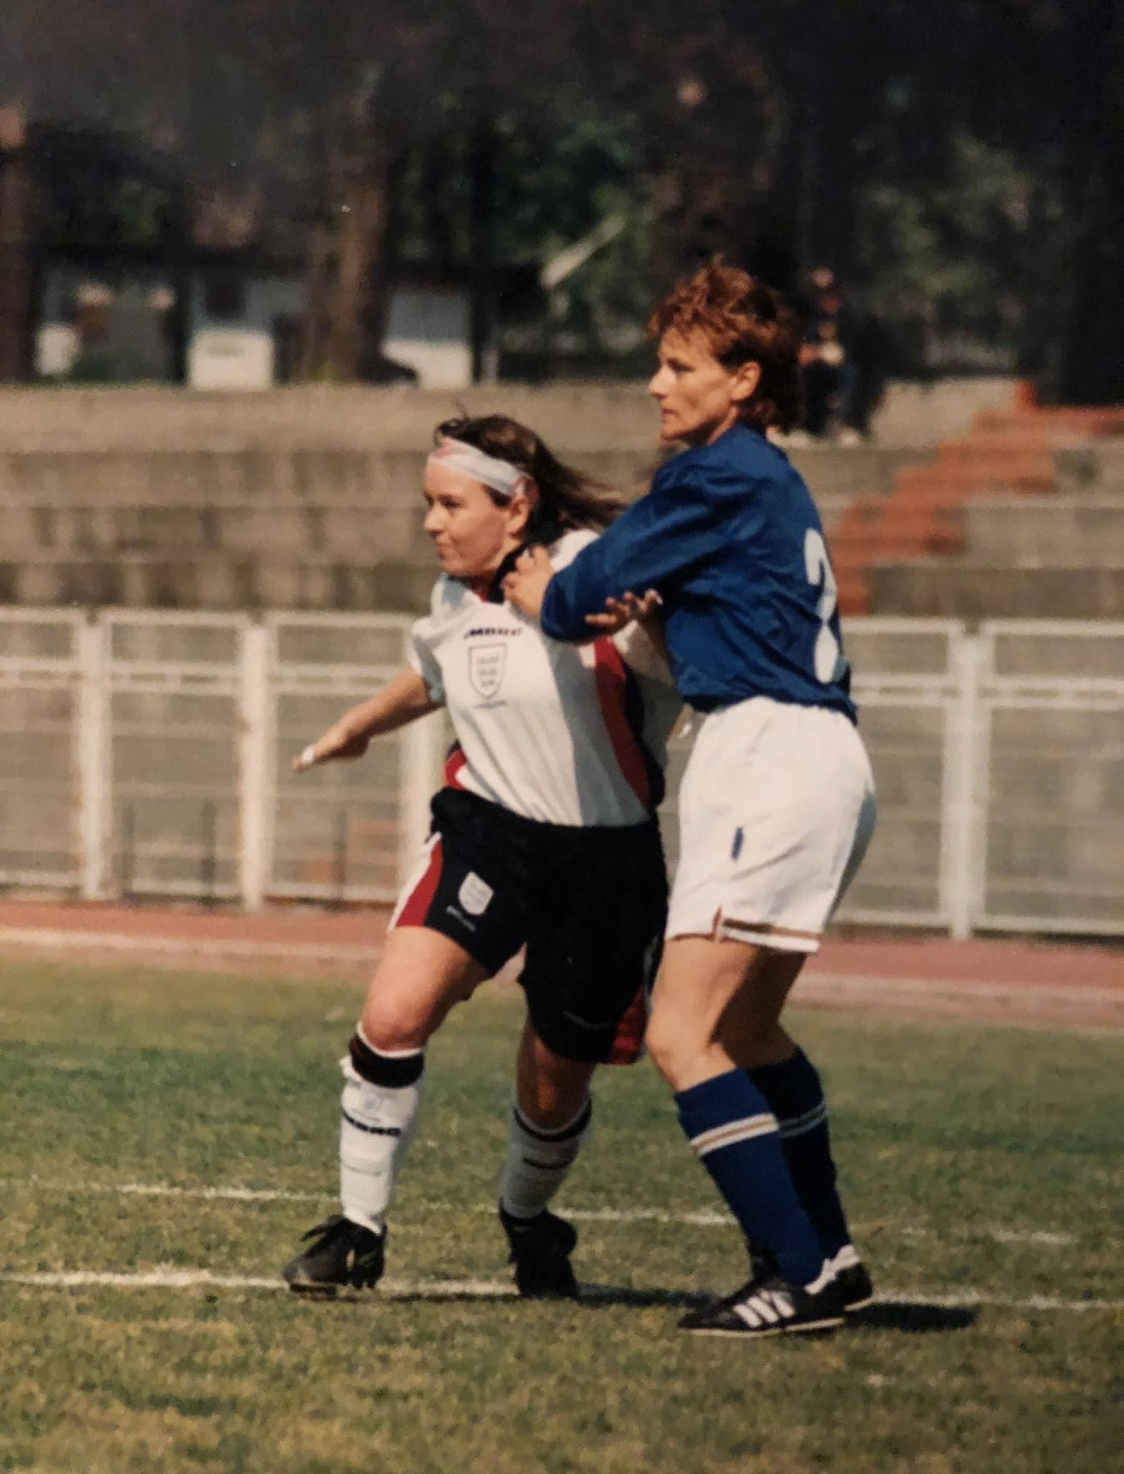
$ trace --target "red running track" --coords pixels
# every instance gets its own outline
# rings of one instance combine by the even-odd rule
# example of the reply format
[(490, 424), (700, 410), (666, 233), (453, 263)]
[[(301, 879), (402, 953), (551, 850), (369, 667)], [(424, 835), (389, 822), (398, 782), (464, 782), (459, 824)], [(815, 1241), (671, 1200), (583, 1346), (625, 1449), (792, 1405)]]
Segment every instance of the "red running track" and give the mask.
[[(809, 962), (797, 986), (793, 1001), (813, 1006), (969, 1018), (987, 1022), (1124, 1028), (1124, 946), (987, 938), (958, 942), (943, 937), (832, 936)], [(297, 905), (273, 907), (258, 913), (179, 906), (129, 905), (12, 898), (0, 900), (0, 949), (5, 955), (84, 959), (101, 965), (121, 960), (186, 969), (247, 970), (278, 974), (339, 975), (356, 981), (367, 976), (380, 951), (390, 910), (380, 907), (332, 910)]]

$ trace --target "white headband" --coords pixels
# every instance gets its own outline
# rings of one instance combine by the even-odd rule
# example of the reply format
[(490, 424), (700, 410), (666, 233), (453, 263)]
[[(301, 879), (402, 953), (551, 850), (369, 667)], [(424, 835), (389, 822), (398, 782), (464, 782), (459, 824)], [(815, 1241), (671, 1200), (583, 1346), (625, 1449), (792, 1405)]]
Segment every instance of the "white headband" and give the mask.
[(489, 455), (476, 447), (458, 440), (446, 437), (430, 455), (429, 460), (467, 474), (504, 498), (509, 500), (518, 494), (530, 492), (531, 480), (528, 474), (508, 462)]

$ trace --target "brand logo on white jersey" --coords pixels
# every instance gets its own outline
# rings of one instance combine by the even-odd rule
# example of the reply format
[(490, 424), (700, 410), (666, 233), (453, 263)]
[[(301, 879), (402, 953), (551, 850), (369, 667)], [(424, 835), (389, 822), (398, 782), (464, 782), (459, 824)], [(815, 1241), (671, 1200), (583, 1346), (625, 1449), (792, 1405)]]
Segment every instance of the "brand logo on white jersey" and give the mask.
[(484, 912), (493, 896), (494, 891), (484, 880), (473, 872), (470, 872), (463, 881), (458, 893), (458, 901), (469, 915), (479, 915)]
[(490, 644), (481, 646), (470, 647), (468, 653), (470, 682), (477, 693), (486, 699), (493, 697), (499, 690), (503, 680), (507, 654), (507, 646)]

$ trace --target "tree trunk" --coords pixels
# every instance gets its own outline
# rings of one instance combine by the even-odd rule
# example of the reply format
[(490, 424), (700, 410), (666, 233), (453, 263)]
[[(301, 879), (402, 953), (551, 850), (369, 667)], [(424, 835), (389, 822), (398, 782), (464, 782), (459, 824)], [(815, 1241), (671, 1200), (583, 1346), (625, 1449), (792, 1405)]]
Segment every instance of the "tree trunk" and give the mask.
[(334, 232), (326, 221), (317, 219), (311, 227), (305, 273), (305, 295), (298, 356), (297, 376), (302, 379), (316, 379), (327, 360), (328, 317), (334, 268), (335, 242)]
[(22, 110), (17, 107), (0, 109), (0, 381), (22, 381), (31, 371), (31, 306), (33, 285), (34, 181), (26, 150), (26, 133)]
[(471, 247), (470, 324), (471, 372), (472, 383), (480, 383), (492, 376), (492, 349), (494, 306), (495, 214), (496, 133), (493, 120), (489, 115), (479, 118), (473, 130), (470, 164), (471, 178)]
[(331, 174), (336, 184), (331, 202), (332, 216), (314, 225), (309, 244), (305, 311), (302, 335), (301, 376), (351, 382), (363, 376), (364, 366), (377, 358), (385, 315), (381, 298), (386, 289), (383, 265), (387, 239), (390, 150), (368, 99), (353, 104), (349, 145)]
[(1082, 76), (1088, 79), (1089, 101), (1069, 171), (1070, 205), (1075, 223), (1075, 244), (1070, 273), (1073, 290), (1059, 377), (1059, 397), (1064, 404), (1124, 404), (1124, 20), (1111, 0), (1098, 8), (1104, 24), (1090, 24), (1086, 30), (1089, 67), (1082, 67)]

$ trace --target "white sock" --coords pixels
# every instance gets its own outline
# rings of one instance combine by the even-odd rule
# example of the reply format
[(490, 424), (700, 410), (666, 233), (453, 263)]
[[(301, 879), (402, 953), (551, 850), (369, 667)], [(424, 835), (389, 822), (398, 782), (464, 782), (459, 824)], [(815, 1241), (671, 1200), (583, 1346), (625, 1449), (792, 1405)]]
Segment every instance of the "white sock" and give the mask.
[[(409, 1085), (394, 1088), (372, 1084), (357, 1073), (349, 1055), (339, 1061), (345, 1081), (341, 1096), (341, 1121), (339, 1149), (341, 1206), (345, 1218), (381, 1233), (397, 1175), (413, 1135), (424, 1075)], [(401, 1059), (421, 1056), (421, 1050), (400, 1053), (390, 1057)]]
[(532, 1218), (543, 1210), (561, 1185), (577, 1157), (589, 1129), (591, 1114), (591, 1102), (588, 1098), (574, 1118), (558, 1129), (546, 1130), (529, 1123), (516, 1105), (512, 1112), (507, 1156), (501, 1179), (501, 1203), (505, 1211), (515, 1217)]

